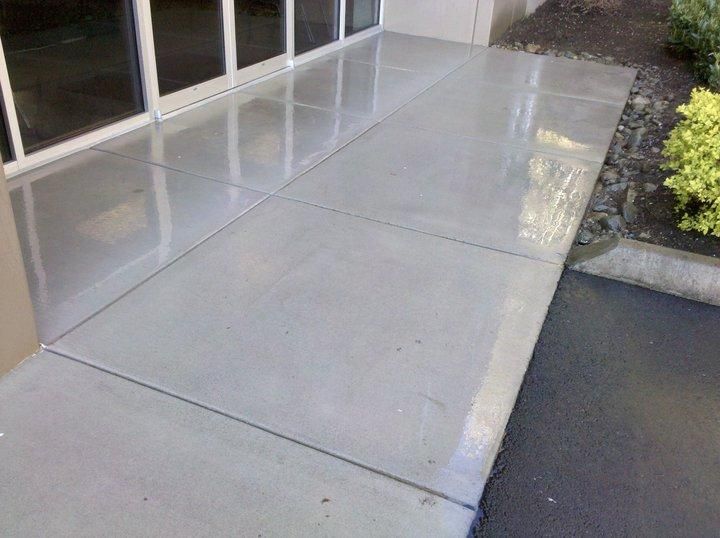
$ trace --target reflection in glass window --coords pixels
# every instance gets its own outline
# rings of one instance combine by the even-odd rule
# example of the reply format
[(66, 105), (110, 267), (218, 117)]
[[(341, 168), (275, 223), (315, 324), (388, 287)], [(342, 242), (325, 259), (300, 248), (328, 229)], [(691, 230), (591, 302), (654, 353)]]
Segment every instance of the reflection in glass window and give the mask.
[(286, 53), (286, 19), (285, 0), (235, 0), (235, 19), (237, 50), (237, 69), (241, 69)]
[(346, 0), (346, 36), (379, 24), (379, 20), (380, 0)]
[(295, 0), (295, 53), (299, 54), (332, 42), (339, 39), (339, 0)]
[(222, 0), (151, 0), (151, 9), (153, 33), (160, 95), (163, 96), (216, 78), (225, 74), (225, 59), (222, 10)]
[(6, 121), (4, 115), (0, 115), (0, 154), (2, 157), (2, 162), (5, 163), (13, 160), (12, 153), (10, 146), (8, 131)]
[(3, 42), (23, 144), (27, 152), (32, 152), (65, 139), (141, 112), (144, 108), (131, 0), (106, 0), (99, 2), (72, 0), (4, 0), (0, 12), (0, 36)]

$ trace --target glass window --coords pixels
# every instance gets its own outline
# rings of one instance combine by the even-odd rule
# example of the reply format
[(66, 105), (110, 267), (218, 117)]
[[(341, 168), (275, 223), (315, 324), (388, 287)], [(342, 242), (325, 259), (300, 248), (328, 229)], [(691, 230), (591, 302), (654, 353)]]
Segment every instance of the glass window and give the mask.
[(160, 95), (163, 96), (216, 78), (225, 74), (225, 61), (222, 7), (222, 0), (151, 0), (151, 11), (154, 42)]
[(6, 125), (6, 121), (4, 115), (0, 115), (0, 154), (2, 157), (2, 162), (5, 163), (13, 160), (12, 152), (10, 146), (8, 131)]
[(237, 69), (241, 69), (286, 53), (286, 27), (285, 0), (235, 0), (235, 11), (237, 51)]
[(101, 2), (78, 0), (3, 0), (0, 12), (0, 36), (3, 42), (23, 145), (29, 153), (71, 137), (143, 111), (144, 107), (131, 0), (105, 0)]
[(295, 0), (295, 55), (311, 50), (339, 39), (339, 0)]
[(379, 24), (379, 18), (380, 0), (346, 0), (346, 36)]

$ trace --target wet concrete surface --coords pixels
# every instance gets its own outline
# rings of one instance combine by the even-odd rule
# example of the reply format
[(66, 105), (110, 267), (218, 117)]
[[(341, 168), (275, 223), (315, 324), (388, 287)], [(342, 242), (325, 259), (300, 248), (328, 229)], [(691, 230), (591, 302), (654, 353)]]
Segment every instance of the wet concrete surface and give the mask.
[(553, 301), (506, 432), (505, 440), (482, 499), (475, 536), (720, 536), (720, 308), (702, 304), (597, 277), (566, 271)]

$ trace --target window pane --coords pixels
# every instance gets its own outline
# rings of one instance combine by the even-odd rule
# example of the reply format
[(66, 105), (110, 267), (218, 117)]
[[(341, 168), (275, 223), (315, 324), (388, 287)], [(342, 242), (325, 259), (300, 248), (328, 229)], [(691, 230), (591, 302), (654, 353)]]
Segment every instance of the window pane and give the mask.
[(13, 160), (12, 152), (10, 146), (9, 139), (8, 130), (6, 126), (6, 121), (3, 114), (0, 114), (0, 154), (2, 157), (2, 162), (5, 163)]
[(235, 0), (235, 7), (237, 51), (237, 69), (241, 69), (286, 53), (286, 18), (285, 0)]
[(160, 95), (166, 95), (213, 79), (226, 74), (223, 35), (222, 0), (151, 0), (152, 22)]
[(295, 5), (295, 53), (299, 54), (339, 39), (339, 0), (296, 0)]
[(0, 35), (3, 41), (23, 144), (28, 153), (65, 139), (138, 113), (144, 109), (131, 0), (106, 0), (99, 2), (76, 0), (4, 0), (0, 12)]
[(379, 14), (380, 0), (346, 0), (346, 35), (350, 35), (357, 32), (368, 28), (375, 25), (379, 24)]

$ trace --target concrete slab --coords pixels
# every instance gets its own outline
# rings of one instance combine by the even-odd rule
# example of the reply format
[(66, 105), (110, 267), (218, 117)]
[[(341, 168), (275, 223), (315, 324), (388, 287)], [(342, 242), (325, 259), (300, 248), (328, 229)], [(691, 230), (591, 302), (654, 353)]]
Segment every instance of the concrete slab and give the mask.
[(527, 90), (592, 100), (604, 101), (623, 107), (636, 75), (636, 70), (619, 66), (604, 65), (596, 62), (582, 61), (511, 51), (495, 48), (488, 49), (448, 76), (447, 80), (470, 89), (482, 83), (497, 85), (522, 90)]
[(315, 108), (235, 93), (156, 124), (126, 134), (100, 145), (100, 149), (205, 177), (266, 192), (273, 192), (316, 164), (372, 126), (373, 120), (343, 115)]
[[(487, 141), (505, 143), (528, 149), (602, 162), (622, 112), (621, 106), (603, 102), (521, 90), (483, 83), (467, 86), (461, 81), (443, 80), (391, 116), (386, 121), (437, 131), (478, 138)], [(566, 76), (572, 77), (571, 70)]]
[(163, 168), (96, 151), (84, 151), (21, 176), (13, 182), (18, 186), (10, 193), (37, 320), (41, 343), (51, 342), (175, 259), (263, 199), (263, 194), (206, 180)]
[(466, 534), (474, 513), (464, 507), (250, 426), (45, 351), (0, 380), (0, 527), (6, 536), (216, 536), (342, 536), (358, 534), (368, 536), (461, 536)]
[(384, 32), (332, 54), (333, 57), (362, 62), (370, 64), (444, 75), (461, 65), (473, 56), (482, 52), (485, 48), (464, 43), (414, 36), (392, 32)]
[(472, 507), (476, 505), (562, 267), (497, 252), (365, 220), (293, 201), (271, 198), (130, 294), (59, 341), (53, 349), (163, 389), (433, 491)]
[(597, 163), (527, 151), (468, 138), (393, 124), (384, 123), (370, 130), (352, 144), (295, 181), (282, 191), (280, 195), (349, 213), (491, 248), (562, 264), (574, 238), (601, 166)]
[(697, 301), (720, 306), (720, 260), (706, 256), (622, 238), (615, 238), (597, 242), (586, 246), (577, 247), (568, 258), (568, 266), (577, 271), (613, 279)]
[[(435, 502), (438, 511), (417, 516), (418, 494), (450, 499), (454, 511), (478, 502), (558, 278), (578, 212), (586, 200), (589, 178), (603, 159), (622, 105), (561, 95), (550, 86), (529, 84), (505, 73), (503, 85), (445, 80), (425, 92), (363, 139), (356, 139), (377, 121), (336, 112), (345, 109), (377, 118), (399, 101), (411, 99), (420, 86), (385, 83), (384, 73), (403, 73), (408, 81), (428, 81), (456, 69), (475, 50), (405, 37), (383, 36), (361, 43), (328, 61), (322, 85), (308, 77), (301, 95), (318, 100), (312, 106), (236, 93), (101, 145), (101, 149), (199, 176), (193, 179), (224, 189), (221, 181), (273, 194), (339, 150), (338, 157), (289, 188), (330, 210), (272, 195), (247, 214), (54, 344), (53, 349), (121, 375), (215, 411), (212, 420), (240, 419), (323, 458), (298, 453), (287, 459), (298, 469), (287, 492), (276, 486), (284, 475), (266, 461), (283, 459), (283, 449), (257, 442), (247, 451), (254, 459), (230, 451), (237, 439), (215, 449), (212, 425), (196, 436), (178, 429), (175, 413), (156, 411), (154, 401), (145, 401), (125, 414), (110, 414), (123, 438), (162, 437), (146, 443), (130, 478), (119, 469), (120, 485), (103, 479), (98, 487), (85, 474), (77, 491), (88, 489), (100, 507), (133, 532), (134, 505), (124, 497), (127, 483), (146, 466), (168, 474), (157, 479), (171, 500), (146, 518), (170, 534), (185, 524), (191, 531), (212, 509), (209, 499), (221, 498), (217, 521), (240, 521), (269, 526), (269, 534), (309, 534), (317, 519), (299, 490), (318, 492), (314, 484), (331, 482), (368, 525), (378, 510), (377, 527), (361, 528), (344, 511), (326, 534), (337, 535), (359, 528), (363, 534), (455, 534), (467, 521), (465, 512), (454, 512), (444, 521), (447, 504)], [(74, 424), (60, 454), (81, 453), (85, 445), (110, 450), (121, 442), (101, 428), (102, 420), (89, 416), (86, 430)], [(409, 484), (409, 498), (372, 484), (355, 486), (350, 472), (316, 470), (336, 459), (377, 479)], [(219, 461), (206, 482), (188, 462), (201, 459), (207, 438)], [(197, 511), (182, 504), (196, 493), (170, 469), (186, 470), (198, 487)], [(50, 403), (33, 393), (48, 409), (76, 398), (65, 383)], [(100, 493), (117, 489), (119, 498), (106, 505)], [(79, 401), (57, 411), (78, 414)], [(167, 456), (167, 447), (181, 447), (182, 455)], [(30, 473), (16, 453), (13, 466)], [(426, 70), (420, 59), (433, 50)], [(228, 485), (236, 471), (246, 478)], [(246, 499), (245, 482), (256, 497)], [(69, 512), (60, 500), (57, 515)]]
[(259, 96), (319, 107), (331, 111), (379, 120), (393, 112), (439, 80), (439, 76), (431, 73), (411, 71), (335, 58), (323, 58), (303, 65), (290, 72), (276, 76), (265, 82), (251, 86), (242, 92)]

